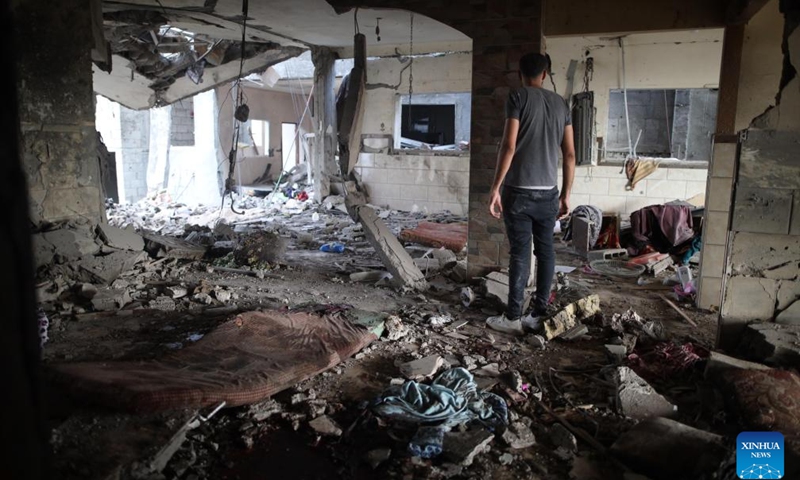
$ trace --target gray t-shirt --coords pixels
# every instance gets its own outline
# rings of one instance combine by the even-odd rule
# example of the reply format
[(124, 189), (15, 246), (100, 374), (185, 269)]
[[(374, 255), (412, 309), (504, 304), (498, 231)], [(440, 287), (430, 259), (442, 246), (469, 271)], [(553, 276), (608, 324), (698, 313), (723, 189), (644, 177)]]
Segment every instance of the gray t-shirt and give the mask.
[(510, 91), (506, 106), (506, 118), (518, 119), (520, 124), (515, 153), (504, 183), (507, 186), (524, 188), (557, 186), (558, 157), (563, 139), (565, 126), (571, 124), (571, 113), (565, 100), (556, 93), (542, 88), (524, 87)]

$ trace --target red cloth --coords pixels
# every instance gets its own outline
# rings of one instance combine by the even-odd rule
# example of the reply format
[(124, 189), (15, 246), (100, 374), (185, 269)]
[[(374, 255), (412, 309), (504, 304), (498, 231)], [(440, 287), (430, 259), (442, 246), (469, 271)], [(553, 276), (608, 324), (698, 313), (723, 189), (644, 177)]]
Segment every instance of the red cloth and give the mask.
[(683, 205), (652, 205), (631, 213), (631, 222), (634, 236), (636, 240), (649, 243), (660, 252), (665, 253), (689, 240), (694, 237), (693, 222), (690, 207)]

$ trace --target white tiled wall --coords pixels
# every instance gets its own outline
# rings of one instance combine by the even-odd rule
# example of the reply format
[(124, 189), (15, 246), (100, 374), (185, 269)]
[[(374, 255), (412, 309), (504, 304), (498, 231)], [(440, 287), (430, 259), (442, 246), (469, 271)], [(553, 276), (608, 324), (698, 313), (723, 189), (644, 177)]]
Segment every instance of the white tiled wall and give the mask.
[[(678, 199), (687, 199), (706, 192), (707, 169), (662, 167), (638, 183), (633, 191), (626, 191), (627, 179), (621, 166), (602, 166), (577, 167), (571, 198), (571, 207), (586, 204), (595, 205), (605, 212), (611, 212), (627, 215), (648, 205), (661, 204)], [(559, 186), (561, 182), (561, 173), (559, 169)]]
[[(459, 156), (392, 155), (380, 153), (361, 153), (356, 169), (361, 175), (373, 204), (384, 205), (400, 210), (426, 210), (431, 213), (449, 209), (453, 213), (466, 215), (468, 203), (469, 167), (469, 156)], [(707, 169), (697, 169), (662, 167), (640, 182), (633, 191), (626, 191), (627, 180), (620, 166), (577, 167), (571, 199), (571, 207), (586, 204), (596, 205), (604, 211), (627, 215), (646, 206), (691, 198), (706, 191)], [(559, 187), (561, 181), (559, 170)]]
[(367, 190), (372, 204), (408, 211), (425, 211), (432, 213), (447, 210), (458, 215), (467, 215), (469, 191), (469, 156), (395, 155), (380, 153), (361, 153), (356, 169), (360, 174)]

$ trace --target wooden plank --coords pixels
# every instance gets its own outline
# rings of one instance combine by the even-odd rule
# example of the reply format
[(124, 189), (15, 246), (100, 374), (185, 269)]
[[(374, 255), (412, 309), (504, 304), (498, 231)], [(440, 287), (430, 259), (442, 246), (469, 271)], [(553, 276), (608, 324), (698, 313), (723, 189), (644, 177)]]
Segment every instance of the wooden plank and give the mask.
[(695, 322), (686, 314), (674, 303), (662, 294), (659, 294), (659, 297), (666, 303), (682, 317), (686, 322), (695, 327), (698, 327), (697, 323)]

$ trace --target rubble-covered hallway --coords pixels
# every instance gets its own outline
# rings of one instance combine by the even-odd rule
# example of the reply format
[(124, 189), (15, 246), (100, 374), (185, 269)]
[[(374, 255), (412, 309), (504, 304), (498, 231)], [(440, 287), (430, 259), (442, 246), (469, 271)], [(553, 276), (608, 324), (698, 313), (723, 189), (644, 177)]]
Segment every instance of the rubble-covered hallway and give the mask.
[[(735, 449), (741, 431), (780, 432), (785, 463), (759, 466), (788, 479), (800, 472), (799, 384), (800, 282), (798, 126), (800, 10), (792, 0), (558, 1), (478, 1), (456, 7), (441, 1), (349, 0), (250, 1), (138, 0), (130, 2), (22, 0), (11, 4), (17, 73), (18, 133), (20, 175), (26, 179), (30, 218), (15, 215), (18, 246), (7, 249), (14, 285), (4, 337), (14, 399), (7, 437), (29, 425), (3, 465), (13, 478), (223, 479), (276, 478), (419, 478), (730, 479), (742, 476)], [(488, 214), (488, 197), (509, 90), (519, 85), (519, 56), (533, 50), (551, 55), (552, 88), (570, 103), (581, 156), (572, 193), (573, 215), (556, 223), (557, 272), (542, 330), (517, 337), (486, 328), (486, 317), (504, 312), (508, 298), (508, 246), (503, 224)], [(12, 174), (9, 195), (22, 187)], [(28, 298), (27, 315), (14, 307)]]

